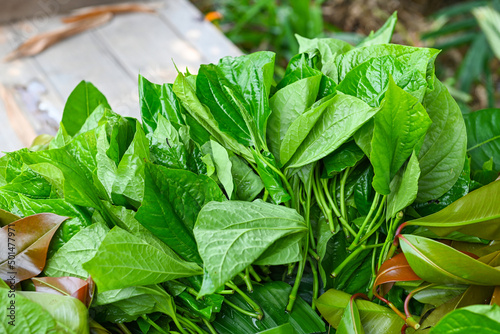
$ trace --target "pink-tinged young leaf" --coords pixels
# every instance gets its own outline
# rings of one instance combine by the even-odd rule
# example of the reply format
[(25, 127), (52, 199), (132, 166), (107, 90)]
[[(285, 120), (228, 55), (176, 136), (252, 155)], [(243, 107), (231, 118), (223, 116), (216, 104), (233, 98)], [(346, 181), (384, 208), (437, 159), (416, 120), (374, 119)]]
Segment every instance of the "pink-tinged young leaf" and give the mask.
[(43, 269), (45, 265), (48, 248), (53, 235), (58, 228), (68, 217), (64, 217), (49, 213), (42, 213), (23, 218), (7, 225), (0, 229), (0, 262), (0, 278), (12, 284), (16, 284), (21, 281), (37, 276)]
[(32, 279), (36, 289), (36, 291), (41, 292), (71, 296), (78, 299), (87, 306), (89, 305), (88, 300), (89, 294), (88, 292), (89, 286), (88, 282), (79, 278), (71, 277), (38, 277)]

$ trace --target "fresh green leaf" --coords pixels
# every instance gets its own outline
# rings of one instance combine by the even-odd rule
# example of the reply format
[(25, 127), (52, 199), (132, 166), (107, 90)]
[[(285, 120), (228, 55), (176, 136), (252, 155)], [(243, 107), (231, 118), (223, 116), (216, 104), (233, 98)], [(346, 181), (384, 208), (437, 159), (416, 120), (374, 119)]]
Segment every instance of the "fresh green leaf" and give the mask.
[(447, 315), (432, 329), (430, 333), (435, 334), (465, 334), (473, 332), (479, 334), (487, 334), (500, 333), (500, 307), (497, 305), (473, 305), (453, 311)]
[(459, 176), (462, 170), (465, 158), (467, 143), (465, 126), (460, 109), (449, 93), (446, 88), (439, 80), (435, 79), (435, 86), (434, 90), (426, 94), (423, 104), (432, 122), (426, 135), (420, 150), (418, 158), (421, 171), (419, 182), (419, 191), (417, 197), (417, 202), (424, 202), (438, 198), (448, 191), (455, 183)]
[(398, 87), (391, 78), (380, 112), (374, 117), (374, 127), (370, 159), (373, 165), (375, 174), (373, 182), (373, 186), (376, 191), (381, 194), (386, 195), (390, 194), (390, 182), (404, 163), (412, 153), (413, 150), (418, 151), (418, 146), (425, 134), (431, 123), (430, 119), (425, 110), (418, 100)]
[(101, 292), (108, 290), (119, 289), (132, 286), (155, 284), (182, 277), (187, 277), (201, 274), (201, 269), (194, 263), (183, 261), (173, 252), (165, 253), (163, 249), (158, 248), (148, 243), (128, 232), (118, 227), (114, 227), (111, 231), (108, 232), (94, 257), (89, 261), (83, 264), (83, 268), (90, 274)]
[(348, 167), (354, 167), (364, 156), (363, 151), (358, 147), (354, 141), (349, 141), (341, 146), (336, 150), (332, 153), (324, 158), (323, 161), (325, 168), (325, 172), (326, 176), (331, 177), (341, 172)]
[(337, 332), (335, 333), (342, 334), (364, 334), (365, 332), (360, 319), (360, 315), (355, 299), (351, 298), (343, 313), (342, 317), (339, 324), (337, 328)]
[(472, 170), (478, 170), (482, 168), (483, 164), (493, 158), (493, 170), (498, 173), (500, 170), (500, 131), (497, 125), (500, 121), (500, 109), (485, 109), (464, 115), (464, 119), (467, 131), (467, 142), (468, 152), (472, 158)]
[(408, 262), (415, 273), (424, 280), (432, 283), (445, 284), (460, 284), (494, 286), (500, 284), (500, 269), (485, 264), (467, 255), (439, 242), (419, 236), (405, 234), (400, 236), (400, 244)]
[[(405, 322), (389, 309), (371, 302), (359, 299), (356, 303), (359, 310), (360, 319), (366, 334), (385, 333), (398, 333)], [(323, 317), (335, 328), (338, 328), (344, 311), (348, 304), (351, 297), (350, 295), (338, 290), (330, 289), (321, 296), (315, 303)]]
[(325, 110), (317, 121), (312, 129), (306, 137), (288, 163), (287, 168), (297, 168), (318, 160), (326, 156), (339, 147), (351, 137), (353, 133), (378, 112), (378, 109), (372, 108), (357, 98), (346, 95), (339, 92), (332, 100), (332, 104)]
[(232, 168), (232, 163), (226, 150), (226, 149), (216, 142), (211, 139), (211, 149), (213, 160), (214, 161), (218, 179), (222, 184), (226, 192), (228, 198), (231, 199), (233, 196), (233, 192), (234, 186), (232, 174), (231, 172)]
[(291, 198), (291, 196), (285, 187), (281, 178), (274, 170), (279, 169), (273, 155), (269, 152), (263, 152), (261, 155), (254, 151), (254, 159), (257, 164), (257, 170), (264, 185), (269, 194), (273, 200), (277, 204), (284, 203), (288, 202)]
[(188, 261), (200, 262), (197, 248), (192, 231), (199, 211), (207, 203), (211, 201), (221, 201), (225, 198), (218, 186), (212, 179), (204, 175), (197, 175), (189, 171), (169, 169), (148, 163), (145, 168), (145, 189), (144, 200), (136, 215), (136, 219), (162, 241)]
[(199, 294), (201, 296), (212, 293), (256, 260), (275, 242), (280, 239), (293, 234), (304, 234), (307, 230), (304, 220), (295, 210), (259, 201), (251, 202), (230, 201), (221, 203), (217, 202), (211, 202), (204, 206), (198, 216), (194, 232), (201, 258), (203, 259), (204, 266), (213, 283), (211, 287), (206, 284), (205, 279)]
[(500, 240), (500, 209), (493, 199), (498, 198), (500, 190), (500, 182), (494, 182), (472, 192), (461, 198), (442, 210), (429, 216), (410, 221), (408, 225), (418, 225), (427, 227), (440, 236), (444, 236), (454, 231), (456, 231), (490, 240)]
[(234, 181), (236, 198), (234, 199), (249, 201), (253, 201), (258, 194), (264, 189), (264, 185), (260, 177), (255, 173), (251, 167), (247, 165), (245, 161), (236, 155), (232, 155), (229, 157), (232, 165), (231, 167), (231, 171)]
[(418, 160), (415, 152), (413, 152), (405, 169), (401, 172), (397, 174), (391, 182), (390, 187), (391, 191), (387, 199), (388, 206), (387, 207), (386, 219), (394, 218), (397, 213), (413, 203), (417, 195), (418, 189), (418, 181), (420, 174), (420, 170)]

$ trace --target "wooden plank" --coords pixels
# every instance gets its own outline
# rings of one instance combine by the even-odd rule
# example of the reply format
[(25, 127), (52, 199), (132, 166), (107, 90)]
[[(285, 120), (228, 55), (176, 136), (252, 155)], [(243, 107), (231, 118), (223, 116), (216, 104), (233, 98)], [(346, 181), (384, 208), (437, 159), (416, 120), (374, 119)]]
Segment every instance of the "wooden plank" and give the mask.
[(21, 0), (2, 0), (0, 15), (0, 23), (11, 22), (17, 20), (29, 20), (35, 25), (43, 24), (44, 21), (50, 17), (63, 13), (76, 8), (87, 6), (120, 2), (123, 0)]
[(180, 70), (187, 68), (192, 72), (196, 73), (203, 60), (202, 55), (198, 51), (185, 41), (161, 19), (157, 15), (142, 13), (119, 15), (112, 22), (96, 30), (95, 34), (99, 36), (112, 53), (116, 55), (117, 60), (126, 68), (130, 75), (137, 79), (139, 73), (154, 82), (162, 83), (174, 81), (177, 75), (174, 62)]
[[(88, 31), (59, 42), (33, 58), (36, 63), (40, 66), (59, 94), (66, 100), (71, 92), (81, 80), (91, 81), (106, 96), (110, 104), (116, 112), (128, 116), (138, 117), (139, 113), (134, 94), (136, 90), (136, 81), (127, 72), (96, 36), (92, 31)], [(61, 25), (59, 17), (54, 17), (45, 25), (45, 31), (53, 29)], [(23, 28), (18, 24), (14, 27), (18, 31)]]
[[(57, 130), (62, 113), (63, 101), (33, 59), (28, 58), (7, 63), (0, 61), (0, 83), (3, 88), (2, 100), (0, 104), (0, 119), (2, 126), (2, 134), (0, 140), (0, 151), (9, 151), (21, 148), (30, 144), (34, 135), (45, 133), (54, 134)], [(2, 58), (15, 47), (15, 35), (10, 27), (0, 26), (0, 58)]]
[(219, 59), (225, 56), (238, 56), (243, 54), (227, 37), (212, 24), (204, 19), (203, 15), (198, 11), (196, 7), (186, 0), (164, 0), (164, 5), (160, 10), (160, 17), (180, 36), (196, 48), (200, 52), (207, 63), (217, 63)]

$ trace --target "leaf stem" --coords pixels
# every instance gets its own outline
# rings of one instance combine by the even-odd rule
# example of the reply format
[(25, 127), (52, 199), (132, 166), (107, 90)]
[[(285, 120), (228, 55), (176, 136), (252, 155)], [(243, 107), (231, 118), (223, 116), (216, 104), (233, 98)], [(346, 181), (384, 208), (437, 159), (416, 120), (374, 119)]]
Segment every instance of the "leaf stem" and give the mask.
[(249, 272), (254, 278), (257, 282), (261, 282), (262, 280), (262, 279), (257, 273), (251, 265), (248, 268)]
[[(277, 168), (271, 164), (269, 163), (266, 165), (272, 170), (279, 175), (285, 184), (285, 186), (287, 190), (291, 197), (291, 203), (295, 203), (294, 200), (294, 193), (292, 188), (288, 180), (278, 167)], [(256, 150), (257, 153), (263, 161), (266, 161), (260, 152), (261, 151)]]
[(293, 308), (296, 298), (300, 284), (302, 279), (303, 273), (305, 269), (305, 265), (307, 260), (307, 256), (309, 248), (309, 238), (305, 238), (304, 248), (304, 252), (303, 257), (301, 261), (299, 261), (299, 266), (297, 272), (297, 273), (293, 287), (291, 292), (289, 296), (289, 300), (287, 305), (286, 307), (286, 311), (291, 312)]
[(355, 237), (354, 241), (351, 244), (348, 249), (353, 250), (356, 246), (362, 235), (368, 222), (375, 211), (379, 203), (380, 196), (381, 195), (377, 192), (374, 197), (374, 199), (370, 208), (370, 209), (359, 230)]
[(144, 314), (140, 316), (143, 318), (141, 319), (143, 319), (156, 329), (159, 332), (163, 334), (169, 334), (165, 331), (153, 321), (145, 314)]
[(214, 327), (213, 327), (209, 321), (203, 318), (202, 319), (202, 320), (209, 330), (211, 334), (218, 334)]
[(342, 216), (346, 221), (347, 224), (348, 222), (347, 217), (347, 213), (345, 201), (345, 186), (347, 178), (350, 172), (350, 167), (347, 167), (344, 171), (341, 179), (340, 188), (340, 208)]
[(365, 250), (384, 246), (381, 242), (380, 244), (376, 244), (368, 245), (363, 244), (359, 246), (346, 258), (344, 260), (341, 264), (337, 266), (333, 272), (331, 273), (331, 277), (335, 278), (336, 277), (337, 277), (348, 263), (360, 253)]
[(256, 303), (233, 283), (229, 281), (226, 285), (240, 295), (252, 308), (256, 313), (258, 316), (256, 317), (260, 320), (261, 320), (264, 314), (262, 310), (258, 304)]
[[(340, 222), (343, 227), (343, 229), (347, 239), (349, 240), (351, 236), (355, 236), (356, 235), (356, 231), (350, 226), (348, 222), (341, 214), (337, 206), (335, 199), (335, 195), (332, 197), (328, 188), (328, 180), (321, 180), (324, 191), (326, 195), (327, 199), (335, 214), (337, 218)], [(336, 178), (334, 178), (333, 183), (333, 188), (335, 192), (336, 184)]]
[(132, 332), (125, 326), (126, 325), (122, 323), (118, 323), (116, 324), (119, 329), (125, 334), (132, 334)]
[[(385, 206), (386, 198), (385, 194), (381, 200), (377, 211), (368, 228), (369, 233), (365, 233), (363, 239), (364, 240), (368, 239), (376, 230), (377, 229), (372, 229), (373, 225), (375, 225), (378, 220), (381, 216), (382, 213)], [(356, 245), (353, 246), (354, 242), (352, 243), (348, 250), (352, 250)], [(363, 231), (363, 229), (360, 229), (359, 234), (360, 236)], [(382, 222), (385, 220), (382, 216)]]
[(319, 291), (319, 285), (318, 272), (317, 270), (315, 261), (309, 257), (308, 260), (310, 264), (312, 273), (313, 275), (313, 291), (312, 302), (311, 307), (313, 311), (316, 309), (315, 302), (318, 297)]
[(238, 274), (238, 276), (242, 278), (245, 283), (248, 292), (253, 292), (253, 286), (249, 275), (249, 271), (248, 266), (245, 270), (245, 274), (241, 273)]
[(201, 334), (207, 334), (207, 332), (206, 332), (197, 326), (197, 325), (187, 318), (186, 317), (178, 316), (180, 322), (183, 323), (186, 327), (187, 328), (195, 331), (196, 333)]
[(262, 319), (262, 315), (257, 313), (251, 312), (243, 309), (226, 299), (225, 298), (224, 303), (225, 303), (232, 308), (237, 311), (248, 316), (261, 320)]

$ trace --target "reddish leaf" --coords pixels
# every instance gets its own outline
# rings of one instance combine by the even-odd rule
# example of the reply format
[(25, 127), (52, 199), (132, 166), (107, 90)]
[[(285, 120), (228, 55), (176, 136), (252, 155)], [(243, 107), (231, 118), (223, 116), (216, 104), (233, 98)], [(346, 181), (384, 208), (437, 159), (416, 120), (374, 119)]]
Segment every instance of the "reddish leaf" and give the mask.
[(89, 276), (86, 281), (88, 285), (87, 302), (86, 306), (89, 307), (92, 302), (94, 296), (95, 288), (95, 283), (92, 278), (93, 277)]
[(49, 213), (43, 213), (34, 215), (18, 220), (3, 227), (0, 231), (0, 270), (0, 278), (11, 284), (16, 284), (21, 281), (37, 276), (43, 269), (45, 265), (48, 247), (53, 235), (63, 221), (69, 218)]
[(374, 289), (378, 286), (383, 284), (404, 281), (409, 281), (422, 280), (411, 268), (403, 253), (400, 253), (388, 260), (383, 263), (378, 271), (376, 279), (374, 285)]
[(86, 281), (79, 278), (71, 277), (38, 277), (32, 279), (36, 289), (36, 291), (41, 292), (71, 296), (80, 300), (84, 304), (88, 307), (89, 303), (88, 296), (89, 298), (89, 283)]

